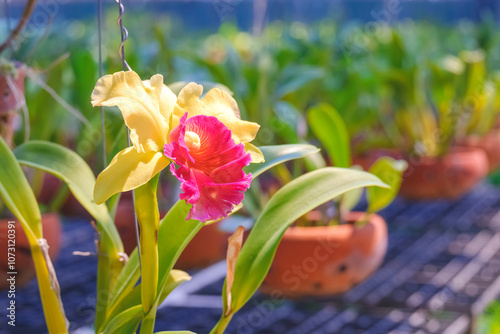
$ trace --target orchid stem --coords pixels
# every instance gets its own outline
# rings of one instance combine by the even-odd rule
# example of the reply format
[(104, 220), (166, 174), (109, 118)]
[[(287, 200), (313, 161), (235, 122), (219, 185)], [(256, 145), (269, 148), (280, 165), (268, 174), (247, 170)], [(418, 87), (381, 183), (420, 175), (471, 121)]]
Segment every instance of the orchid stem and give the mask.
[(135, 198), (135, 208), (140, 228), (140, 250), (139, 248), (141, 263), (141, 298), (144, 315), (140, 333), (153, 333), (156, 311), (156, 302), (159, 271), (158, 239), (159, 223), (159, 216), (157, 196), (157, 187), (159, 176), (158, 174), (149, 182), (136, 189)]
[(53, 288), (55, 278), (51, 278), (48, 264), (45, 259), (49, 257), (44, 255), (43, 251), (37, 240), (30, 239), (30, 244), (32, 256), (34, 262), (41, 299), (47, 326), (49, 333), (68, 333), (66, 317), (60, 301), (60, 294)]
[(228, 316), (222, 316), (219, 321), (209, 334), (223, 334), (225, 331), (231, 320), (233, 316), (233, 314), (229, 314)]

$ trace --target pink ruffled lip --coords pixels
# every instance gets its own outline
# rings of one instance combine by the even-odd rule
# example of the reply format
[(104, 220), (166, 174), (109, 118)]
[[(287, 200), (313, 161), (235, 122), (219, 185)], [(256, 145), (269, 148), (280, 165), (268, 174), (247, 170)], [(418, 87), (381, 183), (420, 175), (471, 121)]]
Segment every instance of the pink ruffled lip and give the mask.
[(180, 180), (182, 193), (179, 198), (193, 205), (186, 219), (194, 219), (204, 222), (227, 217), (236, 205), (240, 204), (244, 198), (244, 193), (250, 186), (252, 178), (250, 174), (246, 174), (242, 169), (252, 161), (250, 155), (246, 152), (242, 143), (236, 144), (232, 138), (231, 131), (214, 116), (199, 115), (187, 119), (187, 112), (180, 120), (179, 125), (172, 130), (168, 137), (168, 143), (164, 147), (164, 154), (178, 166), (172, 164), (170, 168), (172, 174)]

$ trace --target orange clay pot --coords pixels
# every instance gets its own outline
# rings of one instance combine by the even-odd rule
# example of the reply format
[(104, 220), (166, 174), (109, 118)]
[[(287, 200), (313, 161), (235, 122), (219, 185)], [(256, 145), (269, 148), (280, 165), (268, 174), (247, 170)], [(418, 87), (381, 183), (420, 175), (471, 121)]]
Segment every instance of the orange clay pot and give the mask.
[(420, 158), (419, 161), (409, 161), (409, 167), (404, 176), (400, 191), (400, 195), (409, 199), (429, 199), (446, 198), (451, 199), (456, 198), (468, 192), (481, 180), (488, 174), (488, 159), (485, 152), (481, 149), (466, 147), (455, 147), (445, 156), (441, 158)]
[[(386, 253), (388, 239), (386, 222), (380, 216), (373, 214), (369, 216), (369, 220), (363, 227), (357, 227), (353, 224), (349, 224), (334, 226), (308, 227), (292, 227), (287, 230), (278, 248), (270, 270), (261, 287), (261, 291), (268, 294), (279, 294), (293, 298), (307, 296), (331, 295), (345, 292), (371, 275), (382, 263)], [(356, 212), (351, 212), (347, 218), (350, 223), (363, 218), (366, 213)]]
[(352, 164), (362, 166), (363, 170), (368, 171), (373, 164), (378, 159), (382, 157), (390, 157), (394, 159), (403, 160), (407, 160), (403, 156), (403, 154), (398, 151), (394, 149), (376, 149), (360, 155), (353, 156), (352, 160)]
[(130, 255), (137, 245), (136, 229), (135, 225), (134, 212), (134, 205), (132, 199), (124, 196), (122, 196), (118, 205), (115, 218), (115, 223), (123, 244), (125, 252)]
[[(15, 226), (15, 265), (17, 274), (15, 283), (21, 286), (26, 283), (36, 276), (34, 265), (31, 256), (30, 247), (26, 236), (18, 220), (16, 219), (2, 219), (0, 223), (0, 291), (8, 287), (7, 275), (8, 269), (8, 261), (7, 257), (8, 251), (8, 221), (16, 221)], [(59, 253), (61, 248), (61, 237), (62, 231), (60, 217), (54, 213), (42, 214), (42, 223), (43, 235), (49, 246), (49, 252), (50, 258), (54, 261)]]
[[(3, 137), (6, 142), (10, 147), (12, 144), (14, 133), (14, 121), (17, 114), (17, 110), (24, 104), (24, 78), (25, 80), (24, 70), (20, 69), (16, 78), (12, 76), (0, 73), (0, 136)], [(22, 63), (16, 63), (16, 67), (20, 67)], [(10, 77), (11, 82), (7, 81)]]
[(444, 198), (451, 199), (456, 198), (468, 192), (481, 180), (488, 174), (489, 166), (488, 158), (483, 149), (468, 147), (457, 146), (452, 148), (446, 156), (440, 158), (422, 157), (412, 156), (408, 157), (404, 157), (401, 153), (394, 150), (376, 150), (360, 156), (353, 158), (353, 163), (361, 166), (365, 170), (369, 170), (370, 166), (379, 158), (383, 156), (387, 156), (396, 159), (403, 159), (407, 161), (408, 167), (404, 173), (401, 187), (399, 194), (403, 197), (409, 199), (433, 199)]
[[(17, 78), (10, 76), (13, 85), (16, 91), (13, 90), (7, 79), (8, 77), (4, 73), (0, 73), (0, 115), (15, 111), (21, 107), (24, 102), (24, 82), (25, 76), (24, 72), (21, 68), (18, 72)], [(22, 65), (20, 63), (16, 63), (16, 67), (18, 68)]]
[(489, 164), (489, 171), (492, 172), (500, 167), (500, 130), (496, 129), (491, 131), (483, 137), (477, 136), (470, 136), (465, 139), (461, 144), (463, 146), (483, 149), (487, 156)]
[[(59, 179), (53, 175), (49, 173), (45, 173), (43, 176), (43, 180), (40, 192), (37, 197), (39, 203), (46, 205), (49, 205), (55, 198), (57, 194), (61, 191), (63, 186), (63, 182)], [(93, 218), (74, 196), (71, 191), (67, 190), (67, 196), (59, 210), (62, 215), (70, 217), (80, 217), (92, 220)]]
[(225, 232), (219, 229), (220, 221), (203, 227), (195, 236), (187, 246), (182, 253), (174, 266), (177, 269), (186, 270), (196, 268), (203, 268), (223, 259), (226, 258), (228, 239), (229, 235)]

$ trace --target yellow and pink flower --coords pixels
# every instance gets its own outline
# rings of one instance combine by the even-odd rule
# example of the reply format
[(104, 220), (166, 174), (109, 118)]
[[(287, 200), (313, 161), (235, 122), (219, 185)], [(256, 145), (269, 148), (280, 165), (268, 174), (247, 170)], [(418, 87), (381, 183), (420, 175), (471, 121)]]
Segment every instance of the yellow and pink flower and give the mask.
[(97, 83), (92, 95), (92, 105), (97, 106), (118, 106), (129, 129), (132, 146), (121, 151), (112, 160), (108, 167), (98, 176), (94, 192), (94, 199), (99, 205), (116, 193), (134, 189), (144, 184), (169, 165), (172, 159), (180, 168), (171, 167), (171, 171), (181, 182), (181, 188), (184, 192), (180, 197), (193, 205), (188, 217), (204, 221), (225, 217), (243, 198), (243, 191), (250, 186), (250, 176), (245, 174), (242, 169), (248, 162), (260, 162), (264, 160), (260, 151), (250, 143), (255, 137), (259, 128), (259, 124), (241, 120), (237, 103), (228, 93), (216, 88), (212, 89), (200, 100), (204, 87), (195, 83), (190, 83), (183, 88), (177, 97), (163, 82), (163, 77), (158, 74), (143, 82), (135, 72), (129, 71), (103, 76)]

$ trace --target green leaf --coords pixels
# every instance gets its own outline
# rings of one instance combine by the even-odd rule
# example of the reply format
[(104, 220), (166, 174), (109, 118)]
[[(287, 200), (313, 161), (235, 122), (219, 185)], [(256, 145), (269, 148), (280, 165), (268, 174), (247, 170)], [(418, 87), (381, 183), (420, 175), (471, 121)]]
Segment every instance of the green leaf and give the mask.
[(108, 212), (107, 208), (104, 204), (98, 205), (93, 202), (93, 190), (95, 183), (95, 177), (92, 171), (87, 164), (78, 154), (63, 146), (49, 142), (39, 141), (31, 141), (16, 148), (14, 153), (21, 164), (48, 172), (63, 180), (76, 198), (82, 205), (97, 221), (104, 231), (112, 241), (115, 248), (119, 251), (123, 251), (123, 247), (117, 230)]
[(384, 208), (390, 204), (398, 194), (402, 180), (403, 173), (407, 168), (407, 163), (403, 160), (398, 160), (388, 157), (381, 157), (370, 167), (369, 172), (377, 176), (384, 182), (391, 187), (386, 189), (380, 188), (371, 188), (367, 189), (368, 212), (374, 213)]
[[(340, 201), (342, 213), (351, 211), (359, 202), (360, 199), (363, 193), (364, 188), (358, 188), (351, 190), (343, 194)], [(363, 170), (361, 166), (355, 165), (357, 166), (352, 166), (351, 169), (359, 170), (361, 171)]]
[(79, 155), (65, 147), (52, 143), (40, 141), (31, 141), (16, 148), (14, 152), (21, 164), (48, 172), (63, 180), (76, 198), (89, 213), (96, 219), (101, 236), (99, 246), (97, 285), (98, 291), (103, 291), (98, 296), (97, 305), (105, 311), (96, 314), (96, 327), (99, 328), (108, 306), (108, 296), (104, 292), (110, 291), (115, 284), (115, 280), (121, 271), (123, 266), (120, 260), (120, 253), (124, 253), (121, 239), (105, 204), (98, 205), (93, 202), (93, 190), (95, 183), (95, 178), (93, 173), (86, 163)]
[[(184, 249), (194, 236), (204, 226), (201, 222), (194, 220), (185, 220), (191, 206), (184, 201), (179, 200), (169, 211), (160, 222), (158, 237), (159, 251), (159, 263), (158, 298), (164, 298), (163, 293), (168, 281), (170, 271)], [(135, 289), (134, 288), (140, 276), (139, 265), (139, 259), (136, 248), (125, 265), (117, 280), (115, 287), (111, 293), (110, 298), (110, 307), (114, 308)]]
[(324, 103), (308, 109), (308, 120), (311, 128), (316, 137), (320, 140), (333, 164), (338, 167), (347, 168), (351, 166), (350, 141), (348, 131), (344, 121), (338, 112), (330, 105)]
[(196, 334), (196, 333), (189, 331), (164, 331), (160, 332), (156, 332), (155, 334)]
[(236, 312), (247, 302), (263, 281), (270, 267), (278, 245), (285, 231), (292, 222), (316, 207), (346, 192), (356, 188), (372, 186), (388, 187), (375, 176), (367, 172), (333, 167), (327, 167), (303, 175), (284, 186), (273, 196), (262, 211), (242, 249), (236, 264), (235, 275), (232, 290), (232, 313)]
[(159, 269), (158, 294), (161, 295), (169, 276), (169, 274), (175, 263), (187, 245), (196, 234), (203, 226), (203, 223), (196, 220), (185, 220), (192, 205), (187, 203), (183, 200), (179, 200), (169, 211), (160, 222), (158, 240), (159, 246)]
[[(117, 316), (124, 311), (135, 306), (141, 306), (141, 284), (137, 284), (133, 289), (132, 292), (127, 295), (119, 304), (114, 304), (115, 307), (109, 311), (109, 315), (103, 325), (104, 328)], [(178, 286), (182, 283), (190, 280), (191, 278), (186, 272), (179, 270), (173, 269), (170, 273), (165, 286), (162, 293), (160, 297), (159, 304)], [(141, 319), (140, 317), (136, 319), (136, 328), (141, 320)]]
[(286, 145), (261, 146), (259, 147), (265, 158), (265, 162), (258, 164), (251, 164), (245, 168), (245, 172), (252, 174), (253, 178), (255, 178), (267, 170), (281, 163), (291, 160), (302, 158), (319, 151), (319, 149), (313, 145), (303, 144), (290, 144)]
[(276, 101), (290, 94), (298, 91), (302, 89), (309, 84), (316, 80), (323, 78), (325, 74), (325, 72), (323, 68), (306, 65), (304, 66), (290, 66), (285, 69), (283, 73), (282, 83), (278, 85), (278, 89), (276, 89), (274, 94)]
[(16, 158), (2, 137), (0, 137), (0, 164), (1, 168), (0, 177), (0, 194), (5, 204), (9, 209), (20, 221), (24, 230), (28, 236), (30, 240), (42, 238), (41, 214), (34, 194)]
[(106, 327), (100, 333), (106, 334), (109, 333), (134, 333), (141, 318), (143, 314), (141, 305), (137, 305), (126, 310), (122, 312), (112, 319)]

